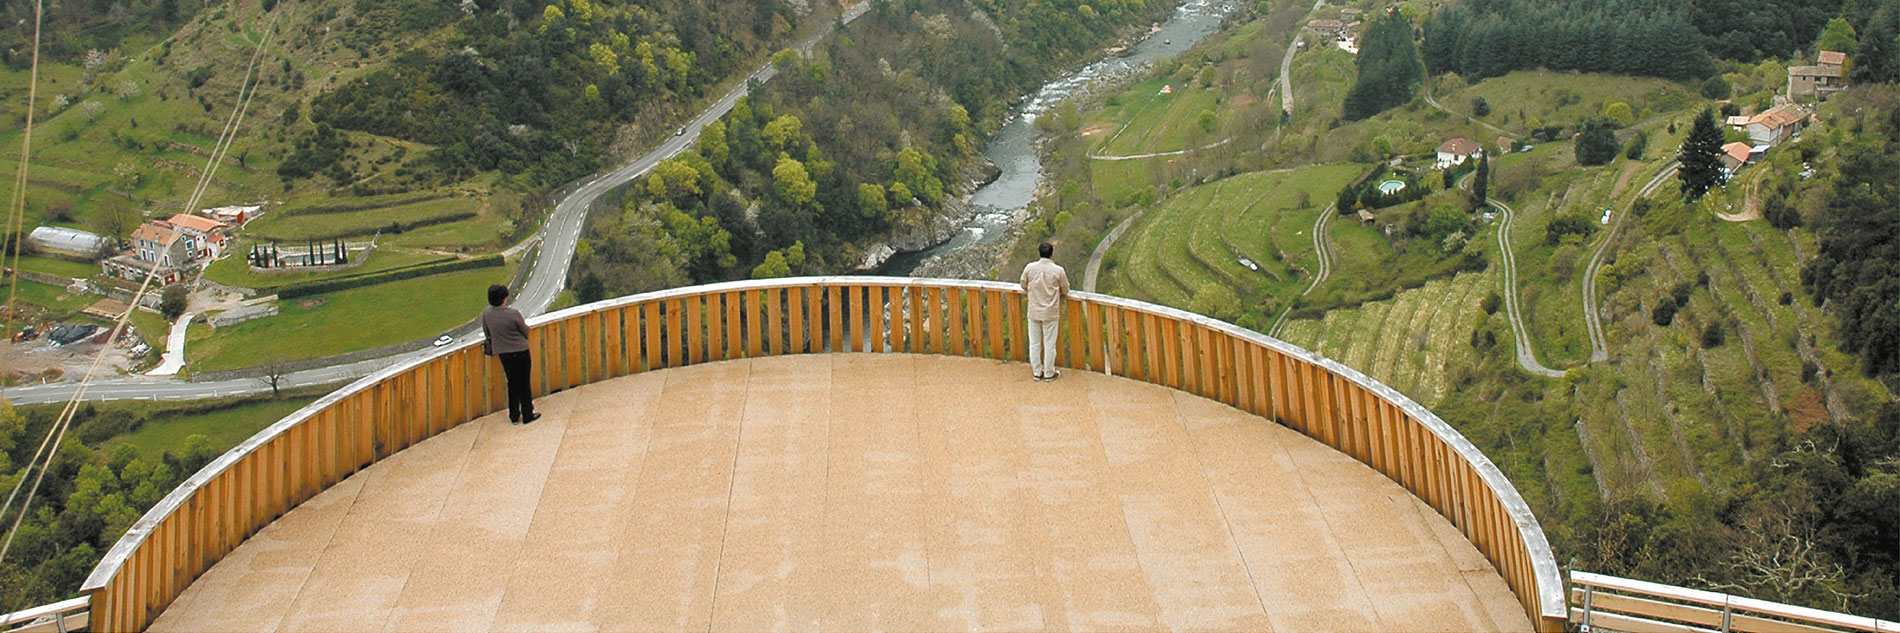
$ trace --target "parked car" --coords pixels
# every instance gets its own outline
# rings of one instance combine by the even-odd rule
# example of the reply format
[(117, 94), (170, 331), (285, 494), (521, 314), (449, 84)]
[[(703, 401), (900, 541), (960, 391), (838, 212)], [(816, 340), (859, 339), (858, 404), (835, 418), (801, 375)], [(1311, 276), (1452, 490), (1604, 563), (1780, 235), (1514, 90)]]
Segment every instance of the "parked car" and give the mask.
[(454, 341), (454, 337), (448, 334), (444, 334), (433, 341), (433, 346), (438, 347), (448, 345)]

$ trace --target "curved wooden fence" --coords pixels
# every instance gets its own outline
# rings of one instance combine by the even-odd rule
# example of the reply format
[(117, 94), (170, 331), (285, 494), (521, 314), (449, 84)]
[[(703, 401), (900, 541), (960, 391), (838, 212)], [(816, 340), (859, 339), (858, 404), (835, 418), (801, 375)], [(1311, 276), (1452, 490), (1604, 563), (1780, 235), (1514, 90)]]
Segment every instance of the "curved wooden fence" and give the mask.
[[(1278, 340), (1195, 314), (1105, 295), (1076, 293), (1066, 302), (1060, 364), (1080, 370), (1101, 371), (1186, 391), (1272, 419), (1356, 458), (1398, 482), (1449, 519), (1497, 568), (1538, 630), (1560, 631), (1567, 617), (1564, 588), (1545, 536), (1525, 503), (1500, 471), (1462, 436), (1425, 408), (1357, 371)], [(143, 630), (194, 580), (251, 535), (303, 501), (380, 459), (460, 424), (506, 407), (499, 364), (483, 357), (478, 343), (467, 343), (367, 376), (286, 417), (210, 463), (152, 508), (114, 545), (81, 588), (91, 603), (91, 623), (97, 631)], [(729, 283), (674, 289), (570, 308), (530, 320), (539, 394), (640, 372), (733, 358), (828, 352), (916, 353), (1024, 360), (1024, 297), (1015, 286), (1000, 283), (870, 277), (818, 277)]]

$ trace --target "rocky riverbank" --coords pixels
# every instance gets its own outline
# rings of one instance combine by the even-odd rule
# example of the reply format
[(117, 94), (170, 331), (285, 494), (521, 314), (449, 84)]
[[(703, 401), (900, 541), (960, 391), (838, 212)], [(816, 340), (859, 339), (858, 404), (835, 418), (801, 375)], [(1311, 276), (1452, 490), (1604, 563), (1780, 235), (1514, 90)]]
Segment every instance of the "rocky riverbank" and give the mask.
[(996, 178), (1000, 170), (986, 160), (971, 165), (944, 201), (941, 209), (935, 209), (919, 204), (898, 211), (893, 221), (893, 228), (883, 241), (867, 246), (859, 263), (859, 270), (873, 270), (897, 253), (923, 250), (950, 240), (975, 218), (980, 209), (970, 202), (970, 194)]

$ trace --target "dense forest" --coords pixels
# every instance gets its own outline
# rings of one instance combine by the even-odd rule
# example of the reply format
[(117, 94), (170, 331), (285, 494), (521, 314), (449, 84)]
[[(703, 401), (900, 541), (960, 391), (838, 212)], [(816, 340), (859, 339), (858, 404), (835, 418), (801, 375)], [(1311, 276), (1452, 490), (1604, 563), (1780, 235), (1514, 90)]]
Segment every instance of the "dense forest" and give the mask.
[(572, 279), (579, 301), (637, 292), (683, 283), (842, 270), (856, 267), (868, 245), (900, 222), (940, 214), (959, 188), (981, 178), (984, 168), (978, 151), (986, 127), (999, 123), (1015, 99), (1086, 52), (1107, 44), (1122, 26), (1158, 18), (1167, 7), (1140, 3), (980, 4), (981, 10), (950, 0), (910, 0), (880, 3), (845, 31), (827, 40), (808, 58), (789, 50), (774, 56), (781, 74), (703, 131), (696, 148), (664, 163), (626, 198), (624, 214), (596, 220), (577, 256)]
[(1410, 100), (1416, 87), (1425, 77), (1415, 45), (1410, 21), (1396, 10), (1372, 19), (1366, 29), (1360, 54), (1355, 58), (1356, 80), (1344, 98), (1343, 117), (1347, 120), (1363, 119)]
[[(1688, 3), (1693, 8), (1691, 19), (1695, 27), (1703, 36), (1708, 53), (1720, 58), (1752, 63), (1765, 58), (1790, 58), (1799, 50), (1806, 50), (1829, 19), (1844, 12), (1842, 0), (1693, 0)], [(1845, 4), (1867, 7), (1877, 0), (1851, 0)], [(1866, 11), (1849, 6), (1844, 9), (1850, 14)]]
[[(528, 187), (554, 186), (600, 168), (618, 125), (635, 124), (663, 128), (654, 109), (674, 97), (695, 97), (728, 75), (769, 37), (786, 31), (796, 18), (787, 4), (773, 0), (734, 2), (715, 11), (703, 3), (666, 4), (659, 7), (584, 0), (489, 0), (467, 14), (453, 5), (439, 2), (358, 0), (352, 26), (366, 41), (395, 33), (427, 31), (454, 21), (447, 44), (431, 43), (401, 54), (389, 66), (330, 90), (312, 100), (310, 119), (340, 129), (357, 130), (436, 146), (426, 157), (439, 177), (454, 180), (491, 170), (524, 177)], [(303, 145), (286, 163), (300, 165)]]
[[(23, 518), (4, 564), (0, 564), (0, 596), (9, 601), (0, 608), (10, 612), (71, 597), (99, 559), (131, 524), (178, 484), (216, 457), (219, 452), (203, 434), (190, 436), (181, 454), (166, 452), (155, 457), (142, 454), (139, 448), (124, 442), (113, 443), (110, 450), (96, 449), (114, 438), (141, 429), (149, 415), (114, 406), (103, 410), (85, 403), (72, 417), (72, 432), (60, 445), (29, 515)], [(17, 409), (0, 402), (0, 472), (10, 472), (0, 483), (10, 490), (25, 473), (17, 470), (29, 461), (60, 411), (56, 405)], [(204, 414), (233, 406), (236, 401), (213, 401), (188, 405), (189, 413)], [(6, 518), (10, 526), (17, 513), (10, 513)]]
[[(1802, 279), (1817, 303), (1826, 301), (1840, 320), (1843, 347), (1862, 356), (1868, 373), (1877, 374), (1900, 371), (1900, 211), (1900, 163), (1894, 138), (1883, 138), (1849, 146), (1843, 157), (1839, 176), (1827, 198), (1825, 211), (1815, 225), (1821, 243), (1818, 255), (1803, 271)], [(1890, 123), (1900, 132), (1900, 117)]]
[[(1675, 5), (1637, 0), (1459, 0), (1424, 21), (1422, 51), (1426, 66), (1435, 74), (1455, 72), (1471, 81), (1533, 68), (1650, 76), (1677, 80), (1704, 77), (1714, 68), (1691, 18)], [(1816, 23), (1813, 31), (1800, 41), (1804, 45), (1819, 33), (1821, 23)]]

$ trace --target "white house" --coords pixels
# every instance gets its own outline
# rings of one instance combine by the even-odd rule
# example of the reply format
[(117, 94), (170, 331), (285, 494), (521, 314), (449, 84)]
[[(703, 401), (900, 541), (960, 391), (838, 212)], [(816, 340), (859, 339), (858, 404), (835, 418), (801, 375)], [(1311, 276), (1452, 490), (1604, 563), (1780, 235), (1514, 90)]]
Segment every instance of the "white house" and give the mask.
[(1436, 167), (1441, 169), (1463, 164), (1468, 159), (1482, 151), (1482, 144), (1460, 135), (1454, 135), (1437, 149), (1437, 156)]
[(1748, 132), (1752, 144), (1773, 146), (1789, 140), (1793, 135), (1804, 127), (1809, 115), (1807, 110), (1796, 104), (1784, 104), (1755, 115), (1747, 117), (1730, 117), (1727, 122), (1730, 126)]
[(188, 214), (177, 214), (164, 221), (180, 233), (191, 238), (188, 242), (190, 249), (188, 256), (193, 260), (212, 259), (222, 256), (228, 243), (227, 231), (230, 225), (219, 221)]

